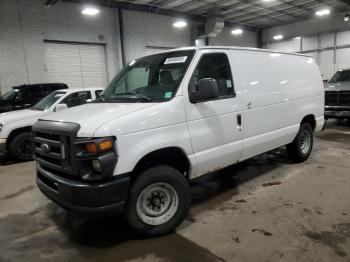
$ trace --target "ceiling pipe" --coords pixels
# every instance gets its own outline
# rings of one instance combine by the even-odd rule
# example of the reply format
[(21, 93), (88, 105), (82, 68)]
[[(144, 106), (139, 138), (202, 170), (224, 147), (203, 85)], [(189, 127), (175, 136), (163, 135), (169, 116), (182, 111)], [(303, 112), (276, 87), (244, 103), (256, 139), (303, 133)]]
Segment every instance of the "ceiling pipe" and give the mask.
[(44, 7), (49, 8), (51, 7), (59, 1), (60, 0), (46, 0), (44, 3)]
[(208, 37), (215, 37), (222, 32), (225, 22), (223, 14), (221, 9), (217, 8), (213, 8), (209, 10), (207, 14), (207, 21), (205, 24), (205, 35)]

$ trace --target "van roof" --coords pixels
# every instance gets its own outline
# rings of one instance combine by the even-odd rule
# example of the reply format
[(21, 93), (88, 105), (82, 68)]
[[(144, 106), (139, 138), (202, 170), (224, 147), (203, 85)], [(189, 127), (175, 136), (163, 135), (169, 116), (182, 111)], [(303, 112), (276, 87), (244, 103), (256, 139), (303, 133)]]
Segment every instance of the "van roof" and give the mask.
[(253, 51), (262, 52), (273, 53), (284, 54), (300, 56), (313, 58), (311, 56), (304, 54), (299, 53), (287, 52), (275, 50), (266, 49), (258, 48), (245, 47), (231, 46), (201, 46), (199, 47), (180, 47), (182, 48), (170, 49), (159, 53), (163, 53), (175, 51), (197, 50), (206, 50), (215, 49), (232, 50), (236, 50)]

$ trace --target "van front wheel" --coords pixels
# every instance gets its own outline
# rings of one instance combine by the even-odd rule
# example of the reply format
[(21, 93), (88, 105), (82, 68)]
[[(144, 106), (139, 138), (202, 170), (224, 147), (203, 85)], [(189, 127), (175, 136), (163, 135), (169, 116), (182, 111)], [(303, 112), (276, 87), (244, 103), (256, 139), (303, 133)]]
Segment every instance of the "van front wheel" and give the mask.
[(286, 147), (288, 156), (295, 162), (298, 163), (306, 161), (309, 157), (312, 151), (313, 145), (313, 130), (310, 124), (308, 123), (302, 123), (299, 130), (297, 135), (293, 141), (293, 142), (287, 145)]
[(132, 184), (130, 190), (127, 202), (125, 213), (126, 218), (131, 227), (141, 234), (151, 236), (160, 235), (172, 232), (179, 225), (180, 225), (186, 216), (190, 207), (190, 192), (189, 183), (181, 173), (172, 167), (161, 165), (148, 169), (138, 176)]

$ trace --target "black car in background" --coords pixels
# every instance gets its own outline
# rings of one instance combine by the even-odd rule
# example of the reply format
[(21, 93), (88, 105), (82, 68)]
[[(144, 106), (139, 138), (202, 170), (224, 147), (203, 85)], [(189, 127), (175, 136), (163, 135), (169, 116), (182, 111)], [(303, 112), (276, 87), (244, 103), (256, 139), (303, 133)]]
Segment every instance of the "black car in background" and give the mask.
[(44, 97), (54, 91), (60, 89), (66, 89), (69, 87), (65, 84), (61, 83), (44, 83), (40, 84), (23, 85), (12, 87), (10, 90), (0, 97), (0, 113), (28, 108), (35, 104)]
[(350, 123), (350, 69), (343, 69), (345, 70), (340, 70), (336, 72), (334, 76), (330, 79), (325, 87), (325, 118), (328, 119), (332, 118), (343, 119), (348, 119), (348, 123)]

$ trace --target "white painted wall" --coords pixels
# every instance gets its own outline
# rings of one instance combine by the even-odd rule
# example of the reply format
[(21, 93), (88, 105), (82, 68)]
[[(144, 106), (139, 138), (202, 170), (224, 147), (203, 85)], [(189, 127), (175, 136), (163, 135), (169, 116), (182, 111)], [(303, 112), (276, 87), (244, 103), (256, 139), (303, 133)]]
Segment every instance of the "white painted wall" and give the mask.
[(288, 40), (275, 42), (269, 44), (268, 48), (273, 50), (277, 50), (285, 52), (299, 52), (300, 50), (300, 44), (301, 40), (300, 37), (296, 37)]
[(126, 61), (131, 61), (136, 58), (155, 53), (168, 49), (187, 46), (191, 46), (191, 24), (184, 28), (174, 28), (173, 25), (175, 18), (167, 16), (135, 11), (123, 10), (124, 31), (125, 51), (125, 55)]
[[(350, 47), (345, 48), (343, 47), (350, 46), (350, 29), (349, 31), (325, 33), (324, 34), (299, 37), (275, 42), (271, 42), (268, 46), (269, 49), (273, 49), (281, 51), (294, 52), (303, 52), (315, 58), (319, 66), (323, 79), (330, 79), (337, 70), (346, 68), (350, 68)], [(302, 47), (300, 50), (300, 41), (302, 41)]]
[(244, 31), (243, 34), (239, 35), (233, 35), (231, 34), (232, 28), (228, 27), (224, 27), (222, 31), (219, 35), (214, 38), (210, 38), (210, 45), (227, 46), (232, 46), (253, 47), (257, 47), (257, 33), (252, 31)]
[(19, 0), (17, 6), (17, 1), (9, 0), (0, 0), (0, 88), (2, 93), (12, 86), (27, 83), (47, 82), (47, 75), (45, 61), (45, 49), (44, 40), (74, 41), (81, 42), (104, 43), (106, 48), (107, 64), (107, 71), (110, 79), (120, 67), (120, 59), (118, 54), (119, 46), (117, 37), (118, 35), (118, 27), (116, 13), (113, 9), (101, 8), (101, 12), (99, 16), (93, 17), (86, 17), (81, 14), (81, 5), (62, 2), (60, 1), (52, 7), (47, 9), (43, 7), (43, 0)]

